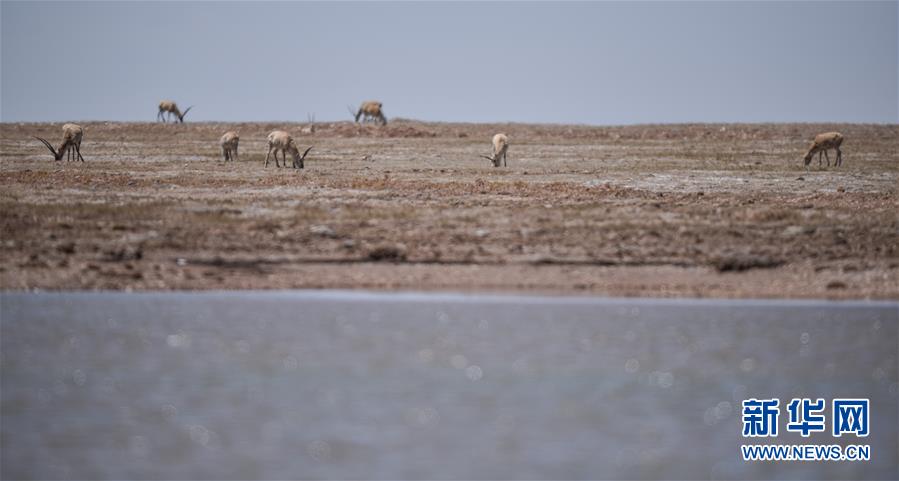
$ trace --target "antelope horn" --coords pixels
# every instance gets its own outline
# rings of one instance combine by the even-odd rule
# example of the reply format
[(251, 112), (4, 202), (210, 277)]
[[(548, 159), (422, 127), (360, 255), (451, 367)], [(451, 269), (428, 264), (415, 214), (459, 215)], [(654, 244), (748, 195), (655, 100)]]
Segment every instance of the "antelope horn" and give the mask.
[(38, 137), (33, 137), (35, 138), (43, 143), (53, 154), (55, 158), (59, 156), (57, 152), (52, 146), (49, 142), (42, 138)]
[(492, 161), (490, 162), (495, 162), (495, 159), (492, 157), (487, 156), (483, 155), (480, 155), (480, 157), (482, 157), (486, 159)]
[(189, 111), (193, 106), (189, 106), (179, 117), (179, 118), (183, 123), (183, 118), (186, 116)]
[(306, 149), (306, 150), (302, 155), (300, 160), (305, 159), (306, 155), (311, 151), (313, 147), (311, 145), (310, 147)]

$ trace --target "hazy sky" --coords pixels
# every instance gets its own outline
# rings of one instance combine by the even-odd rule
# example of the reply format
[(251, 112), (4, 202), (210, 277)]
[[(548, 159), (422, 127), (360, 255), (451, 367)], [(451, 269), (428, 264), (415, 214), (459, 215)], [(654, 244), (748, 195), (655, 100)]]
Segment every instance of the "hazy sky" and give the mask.
[(196, 105), (188, 120), (303, 120), (312, 111), (318, 120), (349, 119), (345, 106), (369, 99), (381, 99), (387, 116), (448, 121), (497, 121), (608, 124), (680, 122), (784, 122), (788, 121), (899, 122), (897, 2), (719, 2), (471, 3), (101, 2), (1, 2), (2, 58), (0, 118), (4, 121), (115, 120), (155, 120), (158, 100), (171, 98), (183, 106)]

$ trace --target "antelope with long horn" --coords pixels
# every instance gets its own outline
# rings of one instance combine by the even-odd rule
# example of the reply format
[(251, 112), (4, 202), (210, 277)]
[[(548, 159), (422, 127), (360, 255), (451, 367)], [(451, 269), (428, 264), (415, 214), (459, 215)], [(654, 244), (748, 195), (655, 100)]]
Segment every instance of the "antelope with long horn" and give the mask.
[(237, 132), (233, 131), (228, 131), (221, 137), (220, 142), (224, 161), (231, 161), (238, 160), (238, 152), (239, 136)]
[(830, 132), (817, 135), (808, 149), (804, 157), (804, 164), (807, 171), (810, 163), (814, 155), (818, 153), (819, 166), (822, 164), (821, 159), (822, 153), (826, 158), (828, 167), (831, 165), (827, 151), (833, 148), (836, 152), (836, 158), (834, 164), (836, 166), (840, 166), (842, 162), (842, 153), (840, 147), (844, 138), (839, 132)]
[(183, 123), (184, 118), (192, 107), (192, 106), (189, 107), (182, 113), (175, 102), (170, 100), (162, 100), (159, 104), (157, 119), (162, 121), (164, 124), (166, 121), (166, 113), (170, 119), (172, 116), (176, 117), (179, 122)]
[(83, 128), (79, 125), (71, 123), (63, 124), (63, 141), (58, 149), (54, 149), (52, 145), (45, 139), (38, 137), (34, 137), (42, 142), (53, 154), (56, 161), (60, 161), (64, 155), (68, 152), (68, 161), (72, 161), (76, 160), (76, 154), (79, 161), (84, 162), (84, 159), (80, 152), (80, 147), (83, 135)]
[(351, 115), (354, 115), (355, 122), (359, 122), (361, 116), (363, 123), (369, 121), (373, 120), (383, 125), (387, 125), (387, 120), (383, 112), (383, 106), (381, 102), (375, 101), (366, 101), (361, 104), (357, 111), (353, 114), (353, 110), (349, 107)]
[(271, 132), (268, 136), (268, 143), (269, 149), (265, 159), (264, 167), (268, 166), (270, 156), (274, 156), (276, 166), (280, 168), (277, 152), (281, 151), (284, 162), (284, 166), (287, 167), (287, 153), (290, 153), (293, 158), (293, 168), (304, 169), (304, 160), (309, 152), (312, 148), (312, 145), (301, 154), (293, 139), (287, 132), (278, 130)]
[(480, 155), (483, 157), (491, 161), (494, 167), (499, 167), (502, 159), (503, 166), (507, 166), (506, 160), (508, 147), (509, 147), (509, 141), (507, 135), (499, 133), (492, 138), (493, 150), (493, 156)]
[(301, 131), (304, 134), (314, 134), (316, 129), (315, 118), (315, 114), (307, 114), (308, 123), (307, 126), (302, 128)]

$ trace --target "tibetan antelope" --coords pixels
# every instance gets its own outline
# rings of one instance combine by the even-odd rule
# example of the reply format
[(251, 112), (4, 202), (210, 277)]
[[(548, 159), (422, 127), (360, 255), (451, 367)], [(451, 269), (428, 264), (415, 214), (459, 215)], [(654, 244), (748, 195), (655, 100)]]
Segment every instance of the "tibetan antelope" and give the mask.
[(358, 109), (354, 114), (351, 108), (349, 108), (351, 115), (354, 115), (355, 120), (358, 124), (361, 116), (363, 123), (372, 120), (378, 122), (382, 125), (386, 125), (387, 121), (382, 108), (383, 106), (381, 102), (375, 101), (367, 101), (362, 103)]
[(492, 140), (493, 146), (493, 157), (481, 155), (483, 157), (491, 161), (495, 167), (500, 167), (500, 160), (502, 160), (503, 165), (507, 167), (506, 159), (509, 142), (508, 138), (505, 134), (499, 133), (494, 136)]
[(164, 124), (166, 121), (166, 113), (170, 117), (175, 116), (181, 124), (184, 118), (192, 106), (189, 107), (182, 113), (175, 102), (170, 100), (162, 100), (159, 104), (157, 119), (162, 121)]
[(304, 153), (300, 154), (299, 150), (291, 136), (287, 132), (281, 131), (273, 131), (268, 136), (268, 143), (269, 149), (265, 159), (265, 167), (268, 166), (270, 156), (274, 156), (276, 166), (280, 168), (277, 152), (281, 150), (285, 168), (287, 165), (287, 153), (291, 154), (293, 158), (293, 168), (304, 169), (304, 160), (306, 156), (312, 148), (311, 145)]
[(56, 161), (60, 161), (64, 155), (68, 152), (68, 161), (72, 161), (76, 160), (76, 156), (81, 162), (85, 162), (80, 152), (80, 147), (83, 135), (83, 128), (79, 125), (71, 123), (63, 124), (63, 141), (58, 149), (54, 149), (52, 145), (45, 139), (38, 137), (34, 137), (42, 142), (53, 154)]
[(228, 131), (221, 137), (220, 142), (224, 161), (231, 161), (238, 160), (238, 152), (239, 136), (237, 132), (233, 131)]
[(306, 134), (314, 134), (316, 129), (315, 118), (315, 113), (311, 114), (307, 114), (308, 124), (307, 126), (301, 129), (301, 133)]
[(804, 157), (804, 163), (807, 171), (814, 155), (818, 153), (819, 167), (821, 164), (821, 156), (824, 155), (827, 160), (827, 166), (830, 166), (829, 156), (826, 151), (833, 149), (836, 151), (836, 158), (834, 164), (836, 166), (840, 166), (842, 162), (842, 153), (840, 148), (844, 138), (839, 132), (830, 132), (817, 135), (808, 149)]

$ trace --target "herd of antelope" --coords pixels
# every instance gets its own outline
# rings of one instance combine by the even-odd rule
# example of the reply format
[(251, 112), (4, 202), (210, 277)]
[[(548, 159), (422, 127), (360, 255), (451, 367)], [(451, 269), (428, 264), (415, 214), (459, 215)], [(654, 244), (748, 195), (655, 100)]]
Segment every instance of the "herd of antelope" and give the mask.
[[(293, 169), (304, 169), (304, 159), (313, 147), (308, 147), (302, 154), (294, 139), (285, 131), (277, 130), (267, 135), (268, 151), (263, 166), (268, 167), (270, 157), (274, 157), (276, 167), (281, 167), (277, 154), (281, 152), (284, 166), (287, 167), (287, 153), (291, 155)], [(835, 150), (836, 156), (834, 162), (835, 168), (842, 165), (841, 145), (844, 137), (838, 132), (829, 132), (816, 135), (803, 157), (804, 165), (807, 171), (815, 154), (818, 154), (818, 165), (822, 166), (822, 154), (825, 158), (830, 168), (829, 150)], [(34, 137), (44, 144), (59, 162), (67, 152), (69, 161), (79, 160), (85, 162), (80, 150), (83, 134), (83, 128), (77, 124), (67, 123), (63, 126), (63, 141), (56, 150), (51, 143), (41, 137)], [(352, 108), (348, 107), (356, 122), (375, 122), (381, 125), (387, 125), (387, 120), (383, 112), (383, 103), (376, 101), (366, 101), (354, 112)], [(507, 166), (507, 152), (510, 144), (508, 136), (499, 132), (492, 139), (493, 150), (491, 156), (480, 155), (492, 162), (494, 167)], [(189, 107), (182, 112), (174, 101), (164, 100), (158, 104), (157, 120), (166, 123), (166, 118), (183, 123), (186, 115), (193, 106)], [(224, 162), (238, 160), (239, 134), (234, 131), (228, 131), (219, 139)], [(309, 126), (303, 129), (303, 133), (314, 133), (314, 117), (310, 117)]]

